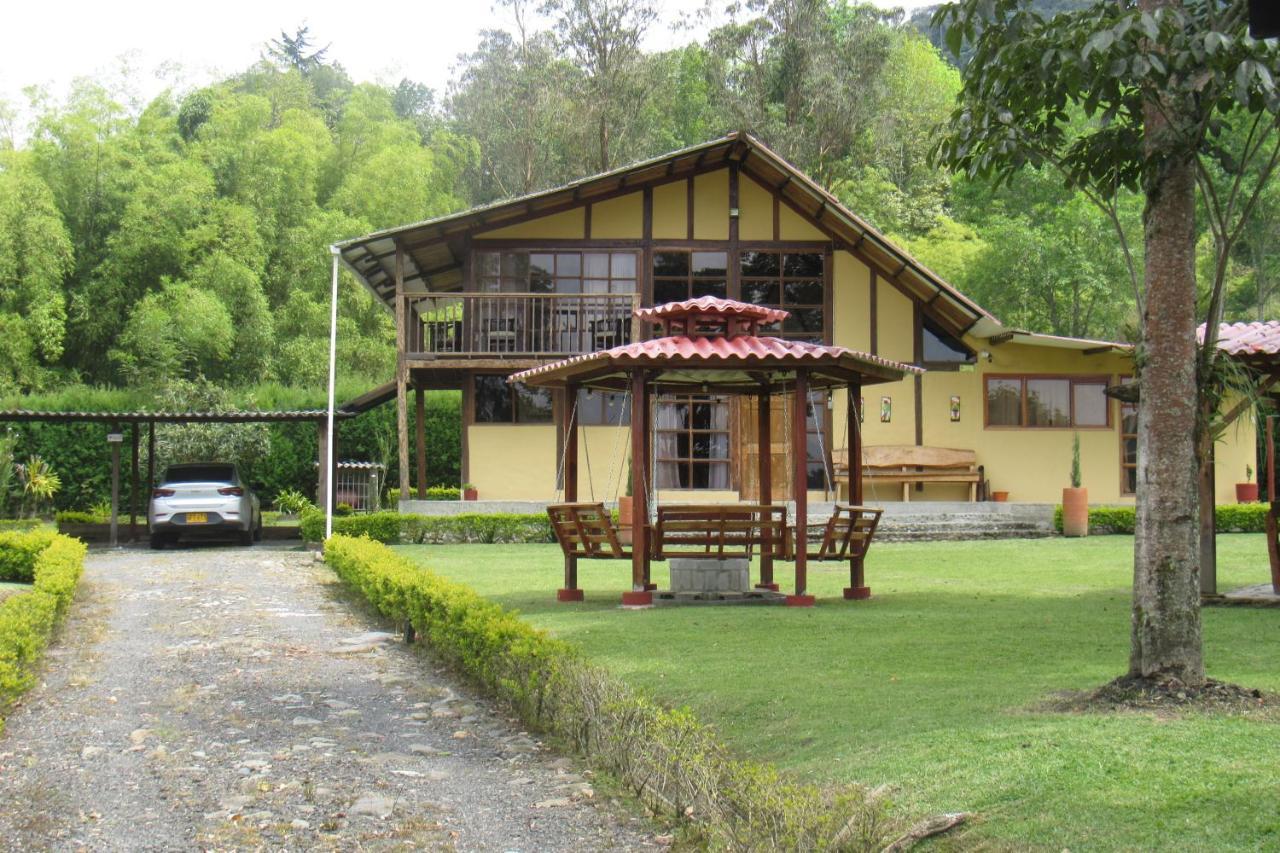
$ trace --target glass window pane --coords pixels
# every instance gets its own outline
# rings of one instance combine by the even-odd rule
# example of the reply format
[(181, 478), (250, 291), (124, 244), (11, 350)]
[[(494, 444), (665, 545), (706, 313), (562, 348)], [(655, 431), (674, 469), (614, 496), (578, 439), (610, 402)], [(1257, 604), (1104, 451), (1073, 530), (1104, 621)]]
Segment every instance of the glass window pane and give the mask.
[(1074, 422), (1075, 426), (1106, 426), (1107, 420), (1108, 401), (1104, 393), (1106, 385), (1078, 383), (1073, 386)]
[(1069, 397), (1071, 384), (1069, 380), (1061, 379), (1027, 379), (1027, 426), (1050, 427), (1070, 427)]
[(704, 296), (710, 296), (722, 298), (726, 296), (727, 292), (727, 286), (725, 280), (707, 280), (695, 279), (692, 288), (692, 292), (693, 298), (698, 298)]
[(557, 276), (564, 276), (575, 277), (580, 276), (582, 271), (581, 256), (577, 253), (560, 253), (556, 255), (556, 268)]
[(609, 281), (605, 279), (589, 279), (584, 281), (583, 286), (583, 292), (591, 294), (605, 294), (609, 293)]
[(992, 426), (1021, 426), (1021, 379), (1012, 379), (990, 378), (987, 384), (987, 404), (988, 424)]
[(727, 252), (693, 252), (692, 256), (693, 272), (694, 276), (724, 277), (727, 272)]
[(591, 253), (583, 256), (584, 266), (584, 275), (589, 277), (598, 278), (607, 278), (609, 275), (609, 255), (604, 253)]
[(823, 287), (821, 281), (804, 281), (792, 282), (788, 281), (784, 287), (785, 297), (787, 304), (818, 305), (823, 304)]
[(778, 276), (780, 268), (780, 257), (777, 253), (767, 252), (757, 252), (743, 251), (741, 255), (741, 271), (744, 276), (763, 277)]
[(550, 254), (532, 254), (530, 257), (530, 263), (531, 271), (545, 274), (549, 276), (554, 273), (554, 256)]
[(614, 278), (636, 278), (636, 257), (634, 253), (627, 252), (625, 253), (613, 253), (611, 256), (611, 273)]
[(684, 252), (659, 252), (654, 254), (654, 274), (658, 276), (683, 276), (688, 274), (689, 266), (689, 254)]
[(922, 321), (923, 352), (924, 362), (948, 362), (953, 363), (969, 361), (971, 354), (962, 342), (947, 333), (926, 317)]
[(557, 277), (555, 284), (555, 292), (563, 294), (568, 293), (577, 293), (581, 292), (582, 286), (581, 279), (573, 278)]
[(1123, 443), (1123, 462), (1132, 465), (1136, 465), (1137, 461), (1137, 442), (1136, 438), (1126, 438)]
[(741, 286), (742, 297), (743, 301), (753, 304), (762, 305), (778, 305), (779, 287), (778, 282), (744, 281)]
[(1129, 468), (1125, 470), (1125, 493), (1132, 494), (1136, 493), (1137, 477), (1136, 468)]
[(712, 412), (714, 404), (707, 402), (695, 402), (692, 407), (692, 427), (695, 429), (710, 429), (712, 422)]
[(783, 322), (783, 330), (789, 332), (822, 334), (823, 328), (823, 313), (821, 308), (788, 308), (792, 315)]
[(501, 376), (479, 375), (474, 377), (475, 419), (476, 423), (511, 423), (513, 419), (510, 390), (505, 377)]
[(687, 432), (681, 432), (676, 434), (675, 450), (677, 458), (683, 459), (687, 459), (691, 457), (691, 434)]
[(1122, 433), (1132, 435), (1137, 433), (1137, 411), (1135, 407), (1123, 406), (1121, 412), (1121, 429)]
[(534, 268), (531, 272), (529, 287), (531, 293), (549, 293), (554, 291), (554, 280), (551, 274), (539, 268)]
[(503, 276), (523, 279), (527, 278), (530, 264), (530, 257), (524, 253), (509, 253), (502, 254), (501, 268)]
[(611, 284), (611, 293), (627, 294), (636, 292), (636, 283), (634, 279), (614, 279)]
[(549, 388), (533, 388), (518, 383), (513, 386), (516, 400), (516, 422), (521, 423), (546, 423), (552, 421), (552, 396)]
[(484, 292), (495, 293), (500, 291), (501, 284), (501, 280), (495, 277), (482, 277), (479, 282), (479, 291)]
[(784, 275), (791, 277), (821, 277), (823, 273), (823, 258), (821, 254), (815, 253), (805, 253), (801, 254), (789, 254), (784, 257)]
[(479, 271), (481, 275), (498, 275), (500, 271), (500, 254), (490, 252), (488, 253), (478, 253), (478, 260)]
[(687, 285), (686, 281), (657, 280), (654, 284), (654, 302), (658, 305), (669, 302), (682, 301), (687, 298)]

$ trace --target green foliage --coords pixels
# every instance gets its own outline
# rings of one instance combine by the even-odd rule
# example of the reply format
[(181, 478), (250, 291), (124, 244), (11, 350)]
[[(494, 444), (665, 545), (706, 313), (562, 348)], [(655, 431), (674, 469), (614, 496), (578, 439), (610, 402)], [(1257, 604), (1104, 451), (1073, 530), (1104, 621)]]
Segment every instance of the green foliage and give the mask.
[(12, 582), (33, 583), (37, 556), (53, 541), (52, 533), (42, 532), (0, 532), (0, 582)]
[(282, 513), (293, 514), (301, 514), (304, 510), (315, 507), (313, 503), (304, 493), (296, 489), (284, 489), (277, 493), (273, 502), (276, 509)]
[(36, 665), (56, 625), (64, 615), (75, 593), (83, 568), (85, 546), (76, 540), (61, 536), (33, 533), (18, 537), (0, 533), (0, 579), (7, 568), (19, 563), (25, 573), (28, 559), (30, 563), (29, 573), (33, 588), (0, 601), (0, 713), (4, 710), (34, 683)]
[(64, 510), (55, 513), (55, 519), (61, 531), (63, 525), (95, 524), (108, 523), (110, 519), (109, 509), (105, 514), (97, 511)]
[(1078, 432), (1073, 435), (1072, 452), (1070, 471), (1069, 477), (1072, 488), (1080, 488), (1082, 484), (1080, 454), (1080, 444)]
[[(258, 460), (267, 456), (270, 445), (270, 430), (266, 423), (196, 423), (192, 424), (161, 424), (156, 426), (156, 476), (161, 477), (166, 466), (177, 463), (214, 461), (235, 464), (244, 476), (252, 482), (254, 466)], [(163, 411), (226, 411), (236, 408), (226, 391), (205, 380), (191, 382), (174, 381), (160, 394), (157, 407)]]
[[(554, 534), (546, 514), (485, 514), (473, 513), (443, 516), (429, 516), (385, 511), (373, 513), (334, 518), (334, 532), (346, 535), (365, 536), (387, 544), (404, 543), (414, 544), (465, 543), (545, 543), (554, 541)], [(324, 532), (324, 514), (318, 508), (302, 512), (300, 527), (303, 540), (310, 542), (321, 542)]]
[(577, 649), (551, 637), (465, 586), (419, 568), (377, 542), (337, 535), (325, 542), (325, 560), (340, 577), (386, 617), (411, 626), (434, 653), (512, 709), (530, 726), (561, 736), (597, 766), (612, 772), (652, 807), (676, 819), (690, 819), (712, 848), (841, 850), (880, 849), (893, 837), (894, 829), (885, 804), (857, 785), (823, 788), (797, 781), (769, 766), (734, 759), (715, 734), (686, 710), (669, 710), (633, 690), (608, 672), (584, 661)]
[(26, 462), (15, 465), (18, 483), (21, 490), (21, 503), (24, 509), (28, 509), (32, 516), (38, 515), (41, 509), (52, 503), (54, 497), (61, 488), (61, 480), (50, 464), (37, 454), (32, 454)]
[[(1218, 533), (1259, 533), (1265, 531), (1265, 520), (1270, 508), (1264, 503), (1221, 505), (1215, 507), (1216, 528)], [(1136, 522), (1136, 512), (1133, 506), (1090, 506), (1089, 511), (1089, 531), (1091, 535), (1108, 534), (1133, 535)], [(1054, 524), (1057, 531), (1062, 532), (1062, 509), (1059, 505), (1055, 510)]]
[[(455, 501), (463, 499), (460, 487), (446, 486), (431, 486), (424, 490), (414, 489), (410, 498), (415, 499), (433, 501)], [(388, 489), (387, 502), (395, 506), (400, 499), (400, 492), (399, 488)]]

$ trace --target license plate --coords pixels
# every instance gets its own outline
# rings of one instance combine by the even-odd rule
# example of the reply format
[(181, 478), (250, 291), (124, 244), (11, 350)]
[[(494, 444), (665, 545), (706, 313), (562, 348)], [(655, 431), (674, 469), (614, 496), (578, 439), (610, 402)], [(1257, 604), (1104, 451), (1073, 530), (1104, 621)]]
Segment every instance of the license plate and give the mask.
[(190, 512), (186, 514), (186, 523), (193, 524), (199, 524), (208, 523), (208, 518), (207, 513), (198, 513)]

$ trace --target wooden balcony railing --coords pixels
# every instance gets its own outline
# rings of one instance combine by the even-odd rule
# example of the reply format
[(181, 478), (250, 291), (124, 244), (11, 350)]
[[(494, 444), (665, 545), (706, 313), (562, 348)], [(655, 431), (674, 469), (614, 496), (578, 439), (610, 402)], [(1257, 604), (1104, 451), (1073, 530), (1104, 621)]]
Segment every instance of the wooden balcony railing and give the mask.
[(586, 353), (631, 342), (636, 329), (632, 311), (639, 306), (639, 294), (450, 293), (425, 295), (405, 294), (406, 354), (445, 357), (477, 357), (490, 356), (529, 357)]

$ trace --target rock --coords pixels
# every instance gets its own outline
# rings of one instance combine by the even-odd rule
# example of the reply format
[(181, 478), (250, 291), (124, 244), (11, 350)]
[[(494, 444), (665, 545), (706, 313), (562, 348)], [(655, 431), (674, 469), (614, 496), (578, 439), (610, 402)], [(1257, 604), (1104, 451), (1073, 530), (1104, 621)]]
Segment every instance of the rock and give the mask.
[(310, 828), (310, 825), (308, 821), (300, 819), (293, 819), (290, 824), (291, 828), (298, 830), (306, 830)]
[(300, 695), (296, 694), (283, 694), (283, 695), (272, 697), (272, 701), (275, 702), (285, 704), (300, 704), (305, 702), (304, 698)]
[(292, 724), (298, 727), (303, 727), (318, 726), (322, 724), (322, 721), (318, 719), (302, 716), (298, 716), (293, 719)]
[(248, 760), (240, 762), (238, 767), (247, 769), (254, 772), (263, 772), (270, 768), (269, 762), (262, 760)]
[(139, 728), (130, 733), (129, 738), (130, 742), (136, 747), (142, 745), (146, 740), (152, 734), (150, 730), (143, 728)]
[(408, 746), (407, 751), (412, 754), (417, 755), (437, 756), (446, 754), (427, 744), (415, 743)]
[(467, 731), (463, 730), (458, 730), (453, 733), (452, 736), (453, 739), (464, 739), (472, 737), (471, 733)]
[(348, 703), (334, 699), (323, 700), (322, 704), (334, 710), (344, 710), (353, 707)]
[(554, 798), (540, 801), (534, 804), (534, 808), (539, 809), (566, 807), (572, 805), (572, 799), (565, 797), (563, 798)]
[(360, 716), (362, 712), (357, 709), (344, 709), (336, 712), (334, 716), (348, 718)]
[(339, 640), (339, 644), (344, 645), (355, 646), (373, 644), (382, 644), (390, 642), (396, 639), (396, 635), (388, 632), (380, 632), (374, 631)]
[(219, 807), (227, 811), (238, 812), (245, 808), (248, 804), (252, 802), (253, 797), (245, 795), (235, 795), (222, 798), (219, 802)]
[(90, 760), (98, 757), (104, 754), (106, 751), (104, 747), (96, 746), (86, 746), (81, 751), (81, 760)]
[(392, 798), (372, 792), (367, 792), (360, 795), (347, 811), (351, 815), (366, 815), (384, 819), (390, 817), (393, 813), (396, 801)]

